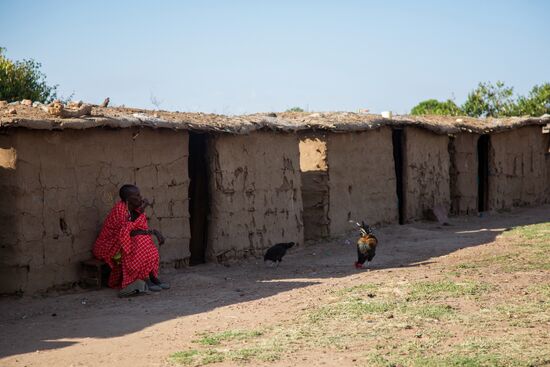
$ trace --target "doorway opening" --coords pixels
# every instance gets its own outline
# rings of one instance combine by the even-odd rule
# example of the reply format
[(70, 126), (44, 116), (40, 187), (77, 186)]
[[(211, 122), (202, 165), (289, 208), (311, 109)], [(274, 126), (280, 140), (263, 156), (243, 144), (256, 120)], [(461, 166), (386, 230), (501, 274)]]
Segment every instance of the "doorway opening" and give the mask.
[(206, 259), (207, 233), (208, 227), (208, 218), (210, 203), (209, 191), (208, 160), (208, 135), (189, 132), (189, 145), (188, 170), (190, 182), (188, 195), (189, 201), (190, 227), (190, 256), (189, 265), (193, 266), (204, 263)]
[(329, 178), (327, 158), (327, 138), (325, 135), (312, 133), (301, 136), (299, 144), (300, 158), (300, 165), (302, 189), (303, 211), (304, 235), (304, 240), (316, 240), (328, 237), (330, 233), (329, 204)]
[(393, 154), (395, 171), (396, 183), (396, 191), (398, 203), (398, 214), (399, 224), (405, 224), (405, 203), (404, 180), (404, 153), (405, 135), (403, 129), (393, 129), (392, 132)]
[(488, 210), (489, 181), (489, 157), (490, 135), (481, 135), (478, 140), (477, 147), (478, 169), (478, 212), (482, 212)]

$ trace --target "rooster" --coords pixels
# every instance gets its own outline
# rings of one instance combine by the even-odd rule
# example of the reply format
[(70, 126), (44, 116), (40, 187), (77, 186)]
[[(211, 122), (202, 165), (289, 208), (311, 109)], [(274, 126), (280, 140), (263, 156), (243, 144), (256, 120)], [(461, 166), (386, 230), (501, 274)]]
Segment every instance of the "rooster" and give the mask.
[(378, 241), (373, 232), (370, 226), (363, 222), (361, 224), (354, 222), (359, 228), (361, 235), (357, 242), (357, 249), (358, 259), (355, 263), (355, 268), (359, 269), (363, 268), (364, 261), (370, 262), (374, 258)]

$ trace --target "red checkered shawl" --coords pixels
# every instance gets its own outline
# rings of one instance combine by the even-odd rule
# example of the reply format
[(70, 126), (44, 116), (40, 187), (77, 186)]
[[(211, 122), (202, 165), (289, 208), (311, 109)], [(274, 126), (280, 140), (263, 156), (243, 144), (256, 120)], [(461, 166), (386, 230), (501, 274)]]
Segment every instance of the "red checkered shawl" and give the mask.
[[(145, 214), (140, 214), (136, 220), (131, 222), (129, 212), (127, 206), (123, 201), (119, 201), (110, 212), (105, 220), (103, 227), (93, 247), (93, 253), (95, 257), (107, 263), (112, 269), (109, 281), (109, 286), (115, 288), (123, 288), (138, 279), (147, 279), (152, 272), (155, 277), (158, 276), (159, 259), (159, 255), (150, 235), (140, 235), (131, 237), (130, 232), (136, 229), (147, 230), (148, 226)], [(117, 265), (113, 260), (113, 256), (120, 252), (121, 256), (121, 262)]]

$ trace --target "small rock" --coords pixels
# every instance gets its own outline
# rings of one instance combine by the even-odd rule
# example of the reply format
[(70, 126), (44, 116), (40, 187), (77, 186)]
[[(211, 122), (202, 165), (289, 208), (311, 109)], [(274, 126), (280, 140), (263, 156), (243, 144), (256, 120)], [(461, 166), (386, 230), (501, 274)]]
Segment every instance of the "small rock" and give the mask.
[(16, 109), (12, 107), (13, 108), (8, 109), (7, 113), (12, 115), (16, 115), (17, 114), (17, 110)]
[(38, 101), (34, 101), (32, 105), (32, 107), (39, 107), (43, 105), (42, 103)]
[(8, 102), (4, 100), (0, 100), (0, 107), (3, 107), (8, 105)]
[(19, 105), (20, 103), (20, 101), (15, 101), (8, 104), (14, 106), (15, 105)]
[(393, 319), (394, 317), (394, 315), (392, 314), (390, 314), (386, 317), (389, 319)]
[(21, 102), (22, 105), (28, 106), (32, 106), (33, 103), (32, 100), (28, 99), (23, 99)]
[(80, 100), (78, 101), (72, 101), (68, 102), (67, 107), (72, 108), (78, 108), (82, 106), (83, 102), (84, 101)]

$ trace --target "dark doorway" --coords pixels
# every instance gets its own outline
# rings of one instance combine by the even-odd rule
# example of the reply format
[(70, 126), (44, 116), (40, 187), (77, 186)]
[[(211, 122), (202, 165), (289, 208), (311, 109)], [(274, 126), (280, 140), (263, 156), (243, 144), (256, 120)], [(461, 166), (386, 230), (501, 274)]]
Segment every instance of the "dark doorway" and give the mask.
[(396, 191), (398, 202), (398, 208), (399, 224), (405, 224), (405, 208), (404, 185), (404, 142), (405, 137), (403, 129), (393, 129), (392, 132), (393, 154), (395, 166), (396, 186)]
[(489, 148), (490, 142), (489, 135), (481, 135), (478, 140), (477, 147), (478, 169), (478, 212), (482, 212), (488, 210), (488, 203), (489, 181)]
[(327, 156), (327, 135), (316, 133), (306, 133), (301, 136), (299, 144), (299, 149), (301, 157), (300, 164), (302, 191), (304, 234), (304, 240), (315, 240), (330, 237), (329, 198), (330, 191), (329, 186), (329, 178)]
[(190, 243), (190, 252), (191, 254), (189, 263), (191, 266), (204, 263), (206, 250), (207, 238), (207, 229), (209, 209), (208, 161), (208, 134), (203, 134), (189, 133), (189, 145), (188, 168), (190, 182), (189, 189), (189, 197), (190, 229), (191, 234)]

